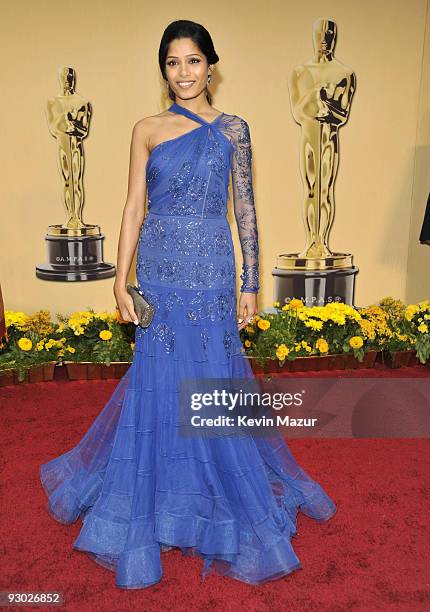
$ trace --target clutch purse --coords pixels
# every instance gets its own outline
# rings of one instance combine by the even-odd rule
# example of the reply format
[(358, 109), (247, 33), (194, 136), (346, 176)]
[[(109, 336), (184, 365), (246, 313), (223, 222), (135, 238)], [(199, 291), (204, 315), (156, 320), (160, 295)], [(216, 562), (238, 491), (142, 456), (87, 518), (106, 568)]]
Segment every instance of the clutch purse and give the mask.
[(154, 309), (153, 305), (149, 303), (142, 292), (135, 286), (129, 283), (128, 283), (126, 287), (127, 291), (131, 296), (133, 300), (134, 307), (138, 320), (139, 325), (145, 328), (149, 326), (153, 318), (154, 314)]

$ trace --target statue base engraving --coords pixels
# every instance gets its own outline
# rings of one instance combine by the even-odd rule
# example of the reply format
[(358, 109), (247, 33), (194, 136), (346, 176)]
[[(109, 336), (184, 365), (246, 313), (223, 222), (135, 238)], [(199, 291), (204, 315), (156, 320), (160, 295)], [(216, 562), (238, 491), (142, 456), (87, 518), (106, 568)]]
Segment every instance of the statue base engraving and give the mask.
[[(278, 259), (278, 266), (273, 268), (272, 273), (274, 280), (274, 295), (273, 300), (278, 302), (282, 305), (294, 298), (301, 299), (306, 306), (323, 306), (328, 303), (341, 302), (353, 306), (355, 276), (360, 269), (352, 264), (352, 256), (348, 254), (333, 253), (331, 258), (325, 258), (333, 261), (325, 261), (326, 268), (324, 270), (322, 260), (301, 259), (295, 254), (281, 255)], [(340, 267), (341, 261), (344, 265), (347, 261), (351, 264), (347, 267)]]
[(103, 262), (103, 241), (105, 237), (102, 233), (94, 236), (53, 236), (47, 233), (45, 239), (47, 245), (48, 263), (36, 265), (36, 277), (44, 280), (57, 281), (78, 281), (99, 280), (115, 276), (116, 272), (115, 265)]

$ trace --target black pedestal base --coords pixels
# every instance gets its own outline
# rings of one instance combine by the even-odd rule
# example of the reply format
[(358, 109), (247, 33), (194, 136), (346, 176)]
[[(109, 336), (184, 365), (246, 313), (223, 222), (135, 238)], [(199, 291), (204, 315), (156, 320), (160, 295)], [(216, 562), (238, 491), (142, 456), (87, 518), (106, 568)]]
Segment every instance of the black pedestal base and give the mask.
[(54, 281), (75, 281), (98, 280), (113, 277), (116, 273), (115, 265), (103, 262), (103, 245), (104, 235), (76, 237), (60, 236), (53, 236), (46, 234), (45, 238), (47, 246), (48, 263), (36, 265), (36, 275), (39, 279)]
[(347, 268), (328, 270), (302, 271), (286, 270), (275, 267), (272, 271), (274, 279), (274, 301), (278, 301), (282, 305), (294, 298), (301, 299), (306, 306), (323, 306), (328, 303), (341, 302), (353, 306), (353, 300), (355, 275), (359, 270), (357, 266)]

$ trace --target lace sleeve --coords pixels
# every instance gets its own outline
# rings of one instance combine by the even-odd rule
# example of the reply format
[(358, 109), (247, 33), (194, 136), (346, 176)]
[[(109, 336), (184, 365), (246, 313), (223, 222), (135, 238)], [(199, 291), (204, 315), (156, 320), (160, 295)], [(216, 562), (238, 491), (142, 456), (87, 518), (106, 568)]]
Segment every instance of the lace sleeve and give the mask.
[(241, 279), (242, 283), (240, 291), (257, 293), (259, 289), (259, 280), (258, 259), (259, 251), (257, 221), (254, 203), (252, 172), (252, 150), (249, 126), (244, 119), (237, 116), (232, 141), (234, 148), (232, 156), (232, 186), (234, 205), (234, 212), (237, 224), (243, 259)]

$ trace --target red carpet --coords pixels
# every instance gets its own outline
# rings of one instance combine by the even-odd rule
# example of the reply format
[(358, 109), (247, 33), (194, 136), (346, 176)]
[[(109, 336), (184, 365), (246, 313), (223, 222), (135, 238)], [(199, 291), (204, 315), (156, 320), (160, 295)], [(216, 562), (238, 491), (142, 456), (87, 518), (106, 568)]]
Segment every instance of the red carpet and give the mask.
[[(71, 549), (82, 522), (67, 526), (56, 523), (45, 511), (46, 499), (38, 478), (39, 465), (67, 450), (77, 443), (111, 395), (117, 380), (80, 382), (55, 381), (0, 389), (1, 418), (3, 427), (1, 468), (3, 513), (1, 590), (26, 591), (63, 591), (65, 601), (64, 610), (240, 610), (255, 611), (278, 610), (393, 610), (410, 611), (430, 609), (430, 577), (429, 570), (430, 440), (305, 439), (289, 441), (290, 447), (299, 462), (327, 491), (338, 506), (337, 514), (326, 524), (319, 524), (299, 513), (298, 536), (292, 541), (303, 568), (282, 579), (257, 587), (213, 575), (202, 582), (200, 578), (201, 560), (194, 558), (184, 558), (178, 550), (163, 554), (163, 581), (145, 590), (124, 591), (114, 587), (114, 573), (97, 565), (83, 553)], [(392, 372), (394, 376), (424, 375), (424, 368), (408, 368)]]

